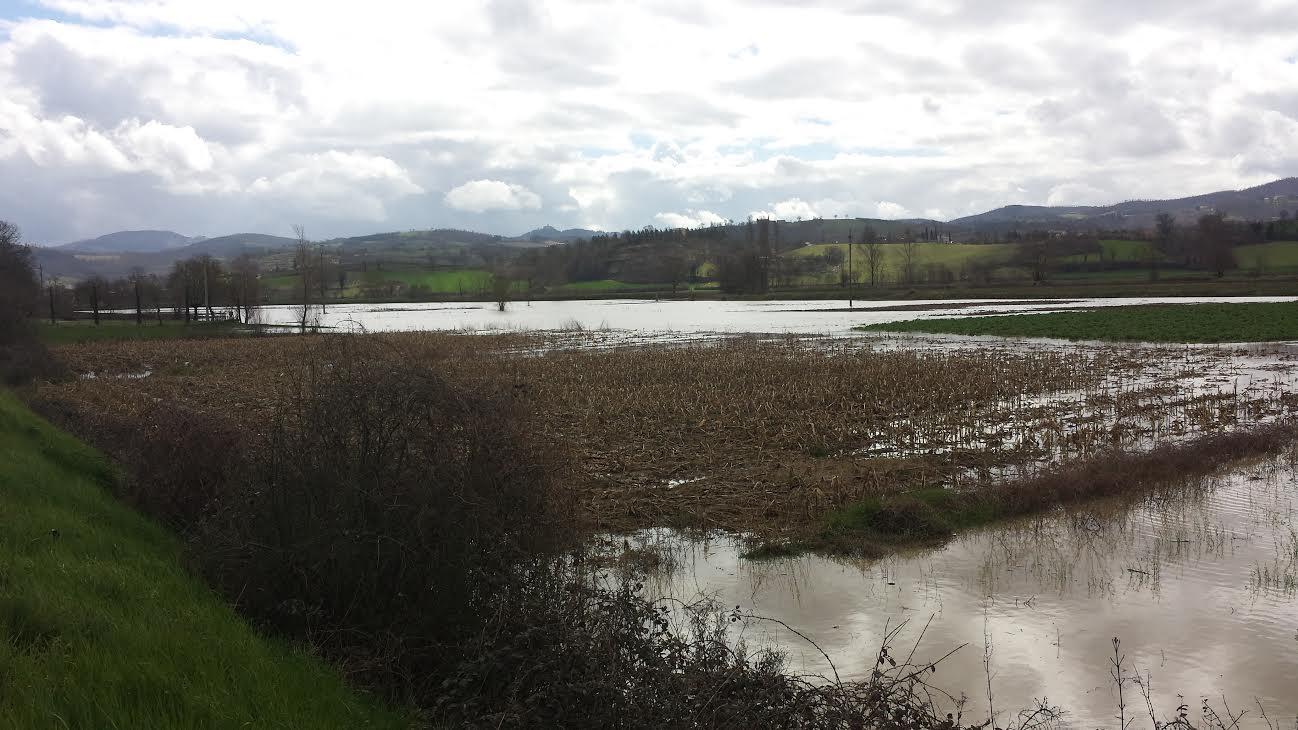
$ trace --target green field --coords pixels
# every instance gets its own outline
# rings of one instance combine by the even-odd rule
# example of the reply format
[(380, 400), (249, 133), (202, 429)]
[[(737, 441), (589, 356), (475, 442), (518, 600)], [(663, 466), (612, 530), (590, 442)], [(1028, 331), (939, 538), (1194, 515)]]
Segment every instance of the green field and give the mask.
[(0, 717), (5, 728), (405, 728), (409, 720), (347, 689), (337, 674), (304, 652), (259, 637), (218, 598), (185, 571), (179, 543), (164, 530), (117, 502), (104, 488), (115, 476), (100, 455), (33, 415), (8, 392), (0, 391), (0, 633)]
[(1107, 262), (1128, 263), (1143, 267), (1147, 265), (1150, 249), (1150, 242), (1131, 240), (1119, 240), (1109, 239), (1099, 241), (1101, 251), (1099, 253), (1077, 254), (1062, 257), (1061, 261), (1069, 263), (1094, 263)]
[(1298, 241), (1275, 241), (1270, 243), (1241, 246), (1234, 249), (1236, 261), (1240, 270), (1262, 273), (1298, 273)]
[(473, 293), (490, 289), (491, 274), (485, 270), (475, 269), (452, 270), (394, 269), (392, 270), (371, 270), (364, 272), (348, 272), (348, 290), (365, 286), (379, 286), (387, 282), (399, 282), (408, 287), (423, 287), (434, 293), (445, 294)]
[(56, 323), (42, 322), (36, 325), (39, 338), (46, 344), (63, 344), (103, 340), (160, 339), (219, 337), (229, 336), (240, 331), (247, 331), (250, 326), (228, 321), (186, 323), (171, 318), (170, 313), (164, 313), (163, 325), (159, 325), (156, 319), (149, 319), (147, 314), (142, 326), (132, 320), (103, 319), (99, 325), (95, 325), (92, 319), (83, 319), (72, 321), (60, 321)]
[[(372, 269), (365, 271), (347, 271), (342, 298), (356, 298), (364, 295), (366, 289), (385, 288), (385, 284), (393, 284), (396, 293), (407, 294), (414, 287), (422, 287), (430, 293), (444, 295), (477, 294), (489, 289), (491, 277), (489, 272), (479, 269), (447, 270), (412, 267), (391, 267), (387, 269)], [(279, 274), (261, 277), (262, 287), (281, 298), (294, 295), (300, 287), (300, 281), (295, 274)], [(326, 284), (330, 298), (338, 295), (337, 280), (331, 280)]]
[[(600, 280), (573, 282), (548, 288), (545, 292), (546, 296), (583, 295), (604, 293), (653, 292), (670, 292), (672, 288), (671, 283), (635, 283), (606, 279)], [(716, 289), (716, 283), (692, 284), (682, 283), (677, 286), (677, 292), (688, 291), (698, 289)]]
[[(928, 242), (915, 244), (916, 266), (922, 269), (930, 265), (943, 265), (956, 272), (964, 265), (983, 261), (1002, 266), (1013, 254), (1016, 247), (1012, 244), (960, 244)], [(901, 267), (904, 261), (904, 245), (897, 243), (884, 243), (880, 246), (883, 253), (882, 268), (891, 275)], [(789, 252), (785, 256), (801, 257), (824, 255), (830, 248), (843, 252), (845, 262), (849, 246), (845, 243), (807, 245)], [(854, 271), (869, 278), (866, 261), (866, 249), (864, 244), (856, 244), (852, 253)]]
[(925, 319), (869, 325), (858, 328), (867, 331), (914, 332), (971, 335), (986, 335), (1084, 340), (1204, 343), (1298, 340), (1298, 303), (1240, 303), (1236, 304), (1203, 304), (1108, 307), (1091, 310), (947, 319)]

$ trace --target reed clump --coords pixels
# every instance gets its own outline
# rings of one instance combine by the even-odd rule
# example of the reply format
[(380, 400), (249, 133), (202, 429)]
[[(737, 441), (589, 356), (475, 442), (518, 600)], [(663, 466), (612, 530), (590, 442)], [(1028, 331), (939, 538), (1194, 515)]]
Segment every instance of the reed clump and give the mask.
[(1180, 485), (1212, 474), (1239, 460), (1280, 453), (1298, 440), (1298, 426), (1286, 423), (1265, 425), (1245, 431), (1210, 434), (1184, 443), (1165, 444), (1145, 452), (1116, 451), (1043, 468), (1036, 474), (968, 490), (927, 489), (870, 499), (829, 513), (823, 533), (809, 546), (853, 552), (870, 552), (869, 540), (924, 541), (947, 539), (954, 531), (998, 520), (1109, 497), (1147, 494), (1162, 488)]

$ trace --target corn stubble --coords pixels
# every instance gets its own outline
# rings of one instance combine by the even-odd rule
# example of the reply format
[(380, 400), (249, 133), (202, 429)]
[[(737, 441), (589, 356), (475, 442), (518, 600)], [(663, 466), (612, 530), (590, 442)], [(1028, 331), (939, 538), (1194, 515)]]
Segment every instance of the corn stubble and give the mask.
[[(590, 347), (582, 333), (509, 333), (505, 334), (395, 333), (363, 335), (396, 361), (431, 363), (450, 382), (506, 393), (526, 407), (529, 429), (567, 459), (566, 488), (581, 520), (591, 529), (620, 530), (654, 526), (721, 528), (772, 538), (806, 536), (832, 511), (847, 505), (918, 489), (984, 490), (1011, 479), (1023, 481), (1068, 461), (1123, 450), (1145, 450), (1194, 438), (1288, 421), (1298, 401), (1278, 377), (1273, 387), (1231, 388), (1194, 380), (1227, 366), (1228, 351), (1199, 353), (1192, 359), (1179, 350), (1068, 348), (1033, 350), (998, 348), (935, 350), (873, 349), (859, 342), (739, 337), (696, 343), (627, 347)], [(37, 397), (47, 409), (128, 419), (148, 407), (171, 403), (191, 414), (235, 418), (249, 430), (264, 429), (275, 404), (320, 340), (332, 336), (255, 339), (105, 342), (62, 346), (56, 352), (74, 372), (99, 376), (41, 385)], [(110, 377), (148, 370), (144, 379)]]

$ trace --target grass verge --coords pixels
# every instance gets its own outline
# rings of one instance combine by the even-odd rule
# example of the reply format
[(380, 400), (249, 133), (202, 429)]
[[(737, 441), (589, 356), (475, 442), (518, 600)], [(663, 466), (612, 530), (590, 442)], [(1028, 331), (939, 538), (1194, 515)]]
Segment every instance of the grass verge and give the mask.
[(334, 672), (306, 653), (258, 636), (224, 604), (183, 569), (180, 544), (164, 530), (115, 501), (104, 489), (116, 477), (99, 454), (33, 415), (10, 394), (0, 390), (0, 634), (0, 715), (11, 728), (403, 728), (409, 720), (348, 689)]
[(949, 334), (1036, 337), (1082, 340), (1206, 343), (1275, 341), (1298, 339), (1298, 303), (1254, 303), (1158, 305), (1100, 308), (1092, 310), (951, 319), (928, 319), (876, 324), (859, 327), (863, 331), (916, 332)]

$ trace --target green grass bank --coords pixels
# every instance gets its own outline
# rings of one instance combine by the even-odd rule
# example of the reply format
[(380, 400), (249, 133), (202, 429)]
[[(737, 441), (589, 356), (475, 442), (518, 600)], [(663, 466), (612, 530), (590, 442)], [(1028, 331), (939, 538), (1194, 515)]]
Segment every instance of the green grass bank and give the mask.
[(945, 319), (924, 319), (868, 325), (857, 328), (864, 331), (876, 331), (1056, 338), (1074, 340), (1132, 341), (1172, 343), (1252, 342), (1298, 340), (1298, 303), (1249, 303), (1164, 305), (1096, 308), (1092, 310)]
[(0, 724), (7, 728), (131, 728), (406, 728), (410, 720), (349, 689), (335, 672), (305, 652), (258, 636), (219, 598), (184, 570), (180, 543), (164, 529), (141, 517), (107, 493), (115, 473), (98, 453), (35, 416), (10, 393), (0, 390), (0, 633)]

